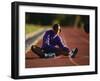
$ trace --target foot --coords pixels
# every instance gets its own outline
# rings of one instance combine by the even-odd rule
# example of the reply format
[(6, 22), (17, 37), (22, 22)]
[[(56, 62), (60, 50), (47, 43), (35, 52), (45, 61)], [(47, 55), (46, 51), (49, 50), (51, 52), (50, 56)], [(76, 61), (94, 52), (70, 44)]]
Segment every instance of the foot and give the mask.
[(71, 50), (69, 54), (71, 58), (75, 58), (76, 54), (77, 54), (78, 50), (79, 49), (75, 48)]

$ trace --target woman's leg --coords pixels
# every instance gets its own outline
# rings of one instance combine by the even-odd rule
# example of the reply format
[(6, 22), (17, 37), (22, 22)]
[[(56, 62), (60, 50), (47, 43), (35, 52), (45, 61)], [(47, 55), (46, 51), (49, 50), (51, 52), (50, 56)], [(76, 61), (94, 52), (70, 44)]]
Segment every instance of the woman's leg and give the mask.
[(66, 47), (62, 49), (63, 48), (52, 47), (54, 48), (47, 48), (43, 49), (44, 51), (44, 53), (55, 53), (56, 55), (57, 56), (62, 54), (67, 56), (70, 50), (67, 48)]
[(44, 53), (43, 53), (41, 48), (36, 46), (37, 45), (32, 45), (31, 48), (32, 52), (33, 52), (39, 56), (40, 58), (44, 58)]
[(70, 50), (67, 48), (63, 49), (61, 48), (57, 48), (56, 47), (55, 52), (57, 56), (59, 55), (63, 55), (67, 56)]

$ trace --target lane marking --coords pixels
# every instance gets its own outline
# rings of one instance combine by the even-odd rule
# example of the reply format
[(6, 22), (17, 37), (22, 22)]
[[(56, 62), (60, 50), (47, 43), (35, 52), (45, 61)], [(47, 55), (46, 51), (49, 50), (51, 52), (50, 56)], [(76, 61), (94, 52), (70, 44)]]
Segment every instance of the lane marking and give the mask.
[(31, 44), (30, 45), (25, 52), (26, 53), (29, 51), (32, 45), (36, 45), (42, 38), (43, 35), (40, 36)]
[(72, 63), (73, 64), (77, 66), (80, 64), (76, 63), (69, 55), (69, 59)]
[[(76, 63), (69, 55), (69, 59), (74, 65), (78, 66), (80, 64)], [(90, 56), (83, 56), (78, 59), (83, 58), (88, 58)]]
[(89, 56), (83, 56), (79, 57), (76, 58), (80, 59), (85, 58), (89, 58)]

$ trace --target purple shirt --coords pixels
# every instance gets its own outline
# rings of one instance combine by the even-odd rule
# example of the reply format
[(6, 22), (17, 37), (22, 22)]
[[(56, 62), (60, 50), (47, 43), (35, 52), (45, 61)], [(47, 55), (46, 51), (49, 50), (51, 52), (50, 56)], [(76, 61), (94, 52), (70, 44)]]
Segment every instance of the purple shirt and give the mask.
[(56, 47), (54, 46), (58, 46), (60, 48), (65, 49), (64, 42), (63, 44), (62, 39), (59, 35), (55, 34), (53, 30), (49, 30), (47, 31), (46, 31), (43, 37), (43, 41), (42, 48), (45, 49), (45, 48), (49, 49), (47, 48), (52, 49)]

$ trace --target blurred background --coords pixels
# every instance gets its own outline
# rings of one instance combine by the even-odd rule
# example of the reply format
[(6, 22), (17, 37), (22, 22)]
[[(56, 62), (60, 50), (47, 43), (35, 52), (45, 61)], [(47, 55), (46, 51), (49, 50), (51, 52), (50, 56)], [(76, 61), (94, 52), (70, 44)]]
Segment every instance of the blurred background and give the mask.
[(44, 27), (49, 27), (56, 23), (59, 23), (61, 26), (66, 27), (70, 27), (68, 26), (73, 27), (83, 28), (85, 32), (89, 33), (89, 16), (87, 15), (80, 15), (76, 14), (78, 15), (68, 14), (55, 14), (41, 13), (26, 13), (26, 34), (31, 32), (32, 31), (38, 30), (39, 28)]

